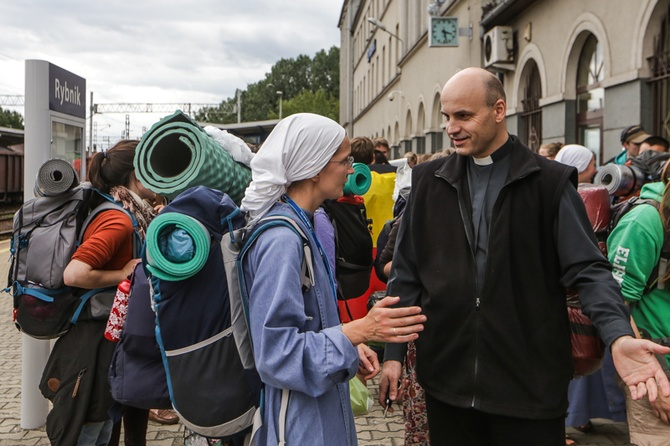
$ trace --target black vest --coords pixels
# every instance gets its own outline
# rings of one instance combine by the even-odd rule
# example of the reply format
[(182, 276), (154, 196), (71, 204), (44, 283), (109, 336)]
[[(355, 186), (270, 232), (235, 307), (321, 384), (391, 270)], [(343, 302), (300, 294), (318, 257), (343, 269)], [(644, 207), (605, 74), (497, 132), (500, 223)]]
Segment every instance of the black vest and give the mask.
[[(433, 397), (458, 407), (472, 407), (485, 412), (534, 419), (560, 417), (567, 409), (567, 385), (572, 376), (571, 352), (564, 289), (559, 282), (561, 274), (554, 236), (554, 229), (563, 188), (576, 186), (576, 170), (534, 154), (514, 137), (508, 178), (495, 204), (489, 230), (489, 246), (485, 277), (480, 296), (476, 292), (476, 274), (474, 256), (469, 240), (472, 236), (471, 209), (466, 173), (468, 159), (459, 155), (416, 166), (413, 170), (411, 206), (406, 214), (415, 251), (419, 280), (422, 285), (421, 305), (428, 319), (417, 343), (417, 369), (420, 382)], [(389, 289), (389, 295), (402, 295), (402, 290)]]

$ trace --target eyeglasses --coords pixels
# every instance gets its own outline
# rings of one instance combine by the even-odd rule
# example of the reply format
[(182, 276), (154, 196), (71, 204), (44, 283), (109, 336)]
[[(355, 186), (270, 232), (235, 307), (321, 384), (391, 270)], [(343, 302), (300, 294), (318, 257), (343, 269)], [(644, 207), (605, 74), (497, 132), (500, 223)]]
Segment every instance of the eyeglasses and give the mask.
[(354, 161), (354, 157), (352, 156), (348, 156), (348, 157), (342, 160), (338, 160), (334, 161), (334, 160), (329, 161), (329, 163), (338, 163), (349, 168), (353, 166)]

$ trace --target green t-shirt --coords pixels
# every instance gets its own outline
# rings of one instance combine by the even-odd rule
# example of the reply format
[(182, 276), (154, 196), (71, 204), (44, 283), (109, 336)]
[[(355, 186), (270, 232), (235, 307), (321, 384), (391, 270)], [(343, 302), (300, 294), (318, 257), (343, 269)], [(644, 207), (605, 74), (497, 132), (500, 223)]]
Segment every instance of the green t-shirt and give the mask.
[[(670, 337), (670, 281), (665, 285), (666, 289), (653, 288), (649, 293), (644, 294), (645, 286), (659, 259), (664, 239), (663, 225), (659, 212), (651, 204), (642, 204), (636, 206), (623, 216), (607, 240), (609, 260), (612, 264), (614, 277), (621, 286), (622, 293), (626, 301), (633, 303), (632, 316), (637, 326), (653, 338)], [(663, 193), (664, 185), (658, 182), (644, 185), (641, 192), (641, 198), (650, 198), (660, 201)], [(670, 366), (670, 354), (666, 358)]]

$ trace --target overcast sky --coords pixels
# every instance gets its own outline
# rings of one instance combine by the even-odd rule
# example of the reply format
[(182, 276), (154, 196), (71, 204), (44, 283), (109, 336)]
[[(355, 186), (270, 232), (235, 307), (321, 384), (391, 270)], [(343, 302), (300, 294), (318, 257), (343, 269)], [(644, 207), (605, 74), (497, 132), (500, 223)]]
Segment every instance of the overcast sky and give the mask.
[[(236, 88), (245, 89), (247, 85), (263, 79), (274, 63), (283, 58), (294, 58), (301, 54), (312, 57), (319, 51), (340, 44), (338, 22), (343, 0), (123, 0), (108, 2), (89, 0), (0, 0), (0, 95), (24, 95), (25, 59), (46, 60), (86, 79), (87, 87), (86, 101), (93, 90), (95, 103), (217, 103), (234, 95)], [(125, 114), (99, 115), (95, 116), (98, 140), (105, 136), (116, 140), (125, 128)], [(163, 116), (153, 114), (130, 114), (131, 137), (139, 137), (143, 126), (148, 127)], [(23, 112), (22, 108), (0, 105), (5, 109)]]

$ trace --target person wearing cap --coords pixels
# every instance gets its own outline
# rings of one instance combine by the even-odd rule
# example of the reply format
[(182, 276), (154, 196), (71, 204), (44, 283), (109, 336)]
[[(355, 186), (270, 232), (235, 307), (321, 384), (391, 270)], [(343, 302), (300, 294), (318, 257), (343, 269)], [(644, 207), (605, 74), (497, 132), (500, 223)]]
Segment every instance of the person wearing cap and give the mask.
[(645, 140), (651, 136), (646, 132), (642, 126), (639, 125), (627, 126), (622, 132), (620, 138), (622, 146), (622, 151), (616, 156), (610, 160), (607, 164), (612, 163), (622, 165), (626, 163), (626, 161), (638, 155), (640, 150), (640, 146)]

